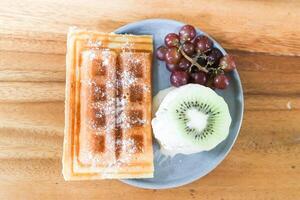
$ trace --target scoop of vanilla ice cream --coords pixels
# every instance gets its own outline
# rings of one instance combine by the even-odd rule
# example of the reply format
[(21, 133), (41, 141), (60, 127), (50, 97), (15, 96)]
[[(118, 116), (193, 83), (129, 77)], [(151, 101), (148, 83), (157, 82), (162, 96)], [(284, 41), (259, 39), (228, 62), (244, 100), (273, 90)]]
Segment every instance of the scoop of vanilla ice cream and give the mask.
[[(194, 153), (199, 152), (199, 148), (194, 148), (187, 142), (182, 138), (181, 139), (181, 134), (177, 134), (175, 133), (179, 131), (175, 127), (170, 124), (168, 123), (168, 118), (163, 111), (164, 110), (158, 111), (159, 107), (164, 98), (172, 91), (177, 88), (173, 87), (170, 87), (160, 91), (153, 99), (153, 112), (151, 113), (155, 113), (155, 117), (153, 118), (152, 123), (153, 132), (155, 137), (158, 141), (160, 145), (160, 149), (162, 153), (168, 156), (173, 156), (179, 153), (186, 154), (190, 154)], [(165, 124), (169, 124), (167, 127)]]

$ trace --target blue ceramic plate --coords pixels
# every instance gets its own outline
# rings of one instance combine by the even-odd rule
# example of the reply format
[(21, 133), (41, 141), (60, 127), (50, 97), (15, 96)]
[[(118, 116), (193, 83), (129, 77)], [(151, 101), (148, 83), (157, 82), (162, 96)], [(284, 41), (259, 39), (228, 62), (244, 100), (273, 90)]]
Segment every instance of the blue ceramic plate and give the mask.
[[(226, 156), (232, 147), (239, 133), (243, 115), (243, 93), (240, 79), (237, 71), (236, 70), (230, 73), (230, 87), (223, 91), (217, 89), (216, 92), (224, 98), (228, 105), (232, 119), (232, 123), (230, 127), (230, 133), (228, 138), (211, 151), (198, 153), (190, 155), (185, 155), (179, 154), (172, 158), (166, 157), (160, 153), (158, 144), (154, 140), (154, 163), (155, 167), (154, 178), (146, 179), (127, 179), (122, 181), (126, 183), (137, 187), (153, 189), (160, 189), (178, 187), (192, 182), (206, 175), (219, 165)], [(154, 39), (154, 50), (161, 45), (164, 44), (164, 39), (165, 35), (171, 32), (177, 33), (184, 24), (177, 21), (161, 19), (150, 19), (129, 24), (119, 28), (113, 32), (120, 34), (130, 34), (139, 35), (146, 34), (153, 35)], [(157, 94), (159, 90), (166, 88), (170, 86), (169, 78), (170, 74), (167, 70), (164, 62), (157, 60), (153, 55), (153, 78), (152, 83), (153, 91), (153, 95)], [(213, 39), (215, 47), (219, 48), (224, 54), (226, 54), (225, 50)], [(208, 35), (199, 29), (197, 29), (198, 34)]]

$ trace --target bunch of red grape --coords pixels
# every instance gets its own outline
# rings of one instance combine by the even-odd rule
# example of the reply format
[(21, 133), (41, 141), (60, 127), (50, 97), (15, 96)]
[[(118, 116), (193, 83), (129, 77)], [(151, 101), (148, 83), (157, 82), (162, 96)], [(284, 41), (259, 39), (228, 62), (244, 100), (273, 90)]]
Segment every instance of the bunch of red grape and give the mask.
[(213, 88), (224, 89), (229, 85), (229, 80), (225, 73), (234, 70), (236, 66), (232, 56), (230, 55), (223, 55), (221, 51), (217, 48), (215, 48), (213, 42), (206, 35), (200, 35), (196, 36), (196, 31), (194, 27), (190, 25), (185, 25), (180, 29), (179, 34), (173, 33), (167, 34), (164, 39), (165, 45), (160, 46), (156, 51), (156, 55), (158, 59), (166, 62), (167, 69), (171, 72), (170, 81), (173, 86), (178, 87), (190, 83), (196, 83)]

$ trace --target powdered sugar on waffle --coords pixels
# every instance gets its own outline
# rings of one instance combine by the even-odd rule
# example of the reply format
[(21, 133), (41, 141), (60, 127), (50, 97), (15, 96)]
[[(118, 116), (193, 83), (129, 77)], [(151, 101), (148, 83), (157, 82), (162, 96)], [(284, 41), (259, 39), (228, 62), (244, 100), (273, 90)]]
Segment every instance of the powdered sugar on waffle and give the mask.
[(123, 72), (122, 72), (120, 77), (121, 79), (120, 81), (119, 79), (119, 84), (123, 87), (127, 88), (131, 86), (132, 85), (137, 82), (137, 78), (130, 72), (129, 71), (125, 71)]
[[(115, 160), (107, 165), (107, 167), (110, 167), (106, 170), (110, 171), (113, 171), (124, 165), (131, 162), (133, 160), (134, 156), (137, 152), (141, 152), (145, 151), (143, 149), (139, 149), (135, 144), (134, 140), (130, 138), (124, 138), (121, 140), (116, 141), (116, 145), (118, 145), (122, 147), (122, 152), (126, 152), (126, 156), (121, 156), (119, 159)], [(96, 167), (98, 163), (102, 161), (105, 155), (101, 154), (91, 154), (90, 152), (86, 152), (88, 156), (88, 160), (91, 160), (94, 167)], [(115, 144), (112, 143), (108, 145), (111, 145), (110, 148), (107, 148), (107, 151), (111, 151), (112, 155), (115, 152), (114, 147)]]
[(102, 42), (101, 41), (89, 39), (87, 43), (88, 47), (95, 48), (100, 48), (102, 46)]
[(127, 50), (129, 50), (129, 52), (132, 48), (133, 50), (133, 43), (130, 43), (128, 37), (125, 36), (127, 35), (122, 35), (123, 40), (125, 40), (125, 43), (124, 43), (122, 48), (121, 49), (123, 52)]
[[(138, 118), (133, 120), (128, 116), (125, 110), (128, 103), (128, 97), (123, 94), (119, 97), (108, 97), (104, 102), (91, 102), (88, 106), (104, 112), (96, 112), (95, 116), (96, 120), (104, 115), (106, 118), (106, 125), (102, 127), (98, 127), (95, 120), (87, 119), (88, 127), (96, 132), (96, 134), (109, 134), (114, 132), (116, 128), (121, 128), (125, 133), (126, 130), (131, 128), (131, 124), (137, 123), (140, 124), (144, 124), (148, 123), (147, 120)], [(121, 139), (116, 141), (112, 140), (107, 140), (105, 149), (111, 156), (115, 151), (115, 144), (122, 147), (122, 152), (126, 153), (126, 156), (120, 156), (118, 160), (110, 163), (109, 166), (116, 168), (130, 162), (134, 157), (135, 154), (144, 150), (136, 145), (134, 139), (125, 136)], [(107, 79), (105, 83), (106, 91), (111, 90), (116, 90), (117, 92), (118, 87), (127, 88), (136, 84), (140, 85), (145, 91), (149, 91), (149, 87), (137, 78), (133, 72), (129, 70), (131, 66), (124, 66), (125, 70), (117, 73), (118, 80)], [(121, 51), (122, 52), (127, 52), (121, 55), (127, 61), (128, 65), (134, 64), (143, 66), (142, 60), (136, 57), (130, 50), (133, 44), (127, 41)], [(102, 65), (98, 67), (106, 66), (108, 69), (112, 68), (116, 68), (116, 66), (111, 66), (111, 51), (104, 49), (101, 53)], [(105, 155), (101, 153), (97, 154), (89, 152), (88, 155), (88, 159), (92, 161), (93, 165), (95, 165), (103, 160)], [(98, 87), (96, 81), (92, 79), (81, 80), (82, 83), (94, 88), (93, 92), (97, 93), (102, 92), (100, 87)], [(91, 50), (89, 53), (89, 59), (94, 61), (99, 55), (97, 50)], [(88, 46), (95, 48), (101, 47), (101, 42), (93, 41), (89, 41)], [(85, 68), (89, 66), (81, 66)]]

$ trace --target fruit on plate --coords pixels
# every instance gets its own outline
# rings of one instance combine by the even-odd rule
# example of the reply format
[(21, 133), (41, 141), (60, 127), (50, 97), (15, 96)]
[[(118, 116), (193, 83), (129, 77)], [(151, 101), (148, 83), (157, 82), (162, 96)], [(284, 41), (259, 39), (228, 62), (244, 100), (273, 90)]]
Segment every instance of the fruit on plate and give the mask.
[(201, 85), (205, 85), (206, 83), (207, 78), (206, 73), (202, 71), (198, 71), (198, 72), (191, 73), (191, 78), (193, 83), (197, 83)]
[(154, 102), (162, 101), (152, 121), (152, 125), (154, 136), (158, 141), (164, 154), (172, 156), (179, 153), (186, 154), (190, 154), (204, 151), (208, 151), (214, 148), (221, 142), (226, 139), (229, 133), (229, 129), (231, 122), (231, 118), (228, 107), (224, 99), (211, 89), (207, 87), (197, 84), (188, 84), (178, 88), (165, 90), (158, 94), (159, 95)]
[(226, 72), (229, 72), (235, 69), (236, 67), (236, 65), (232, 56), (230, 55), (225, 55), (224, 57), (220, 59), (220, 64), (219, 64), (222, 69)]
[(186, 41), (190, 41), (193, 40), (196, 35), (196, 31), (194, 27), (191, 25), (184, 25), (184, 27), (183, 25), (179, 31), (179, 34), (180, 40), (182, 43)]
[(157, 50), (156, 52), (156, 56), (158, 59), (163, 61), (164, 59), (165, 61), (165, 56), (167, 49), (165, 46), (160, 46)]
[[(230, 55), (224, 55), (219, 49), (214, 46), (214, 42), (207, 36), (202, 34), (197, 35), (196, 29), (191, 25), (185, 25), (180, 28), (179, 33), (169, 33), (164, 37), (165, 46), (158, 47), (156, 51), (156, 55), (159, 60), (166, 62), (166, 67), (171, 73), (170, 81), (173, 86), (178, 87), (190, 83), (194, 83), (202, 85), (205, 85), (214, 89), (226, 89), (229, 84), (229, 80), (225, 73), (233, 71), (236, 67), (233, 57)], [(194, 68), (196, 68), (198, 72), (196, 74)], [(220, 84), (217, 80), (223, 80)], [(187, 73), (182, 72), (176, 73), (178, 71), (183, 71)]]
[(165, 40), (165, 45), (168, 47), (178, 47), (179, 45), (180, 40), (178, 35), (175, 33), (170, 33), (166, 35)]
[(215, 87), (219, 89), (225, 89), (229, 84), (229, 79), (223, 74), (219, 74), (221, 75), (217, 75), (214, 79), (214, 83), (213, 81), (214, 87)]
[(189, 74), (185, 71), (173, 71), (171, 74), (170, 78), (170, 82), (171, 82), (173, 86), (178, 87), (184, 85), (186, 85), (189, 81)]
[(195, 48), (197, 52), (201, 54), (201, 53), (205, 53), (211, 50), (213, 46), (213, 42), (206, 36), (204, 35), (200, 35), (196, 37), (194, 41)]
[(182, 56), (179, 51), (177, 47), (172, 47), (168, 48), (165, 54), (165, 59), (166, 63), (171, 64), (178, 64)]

